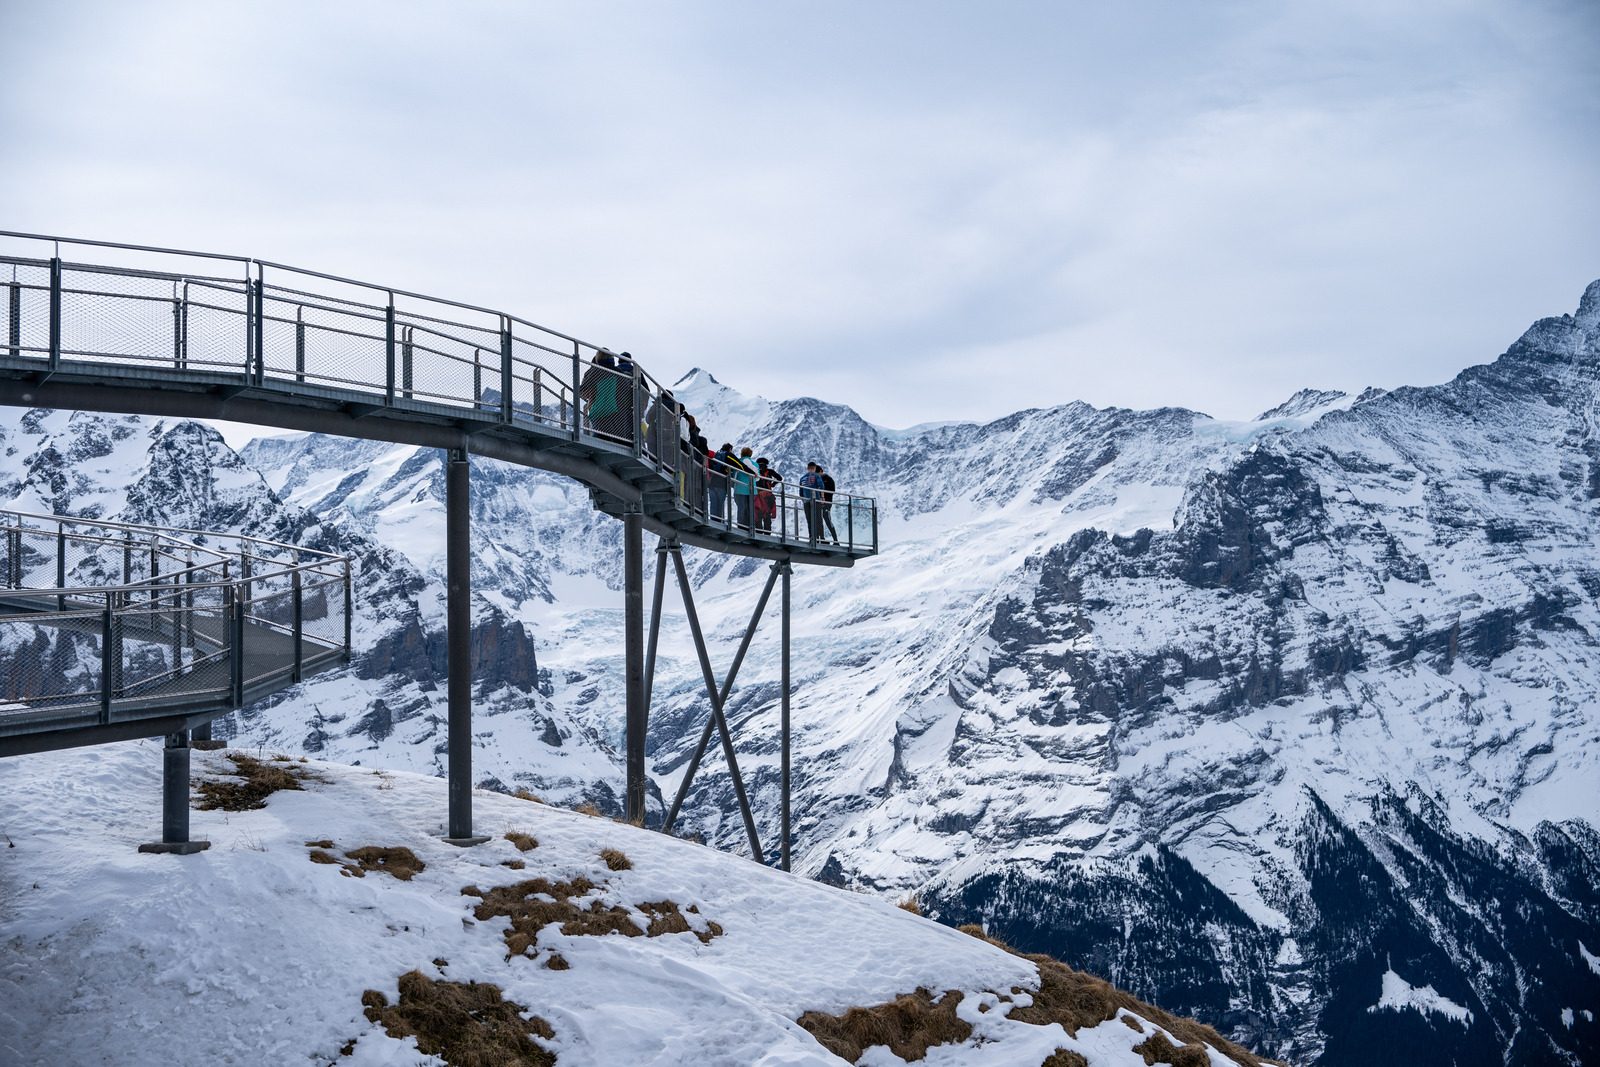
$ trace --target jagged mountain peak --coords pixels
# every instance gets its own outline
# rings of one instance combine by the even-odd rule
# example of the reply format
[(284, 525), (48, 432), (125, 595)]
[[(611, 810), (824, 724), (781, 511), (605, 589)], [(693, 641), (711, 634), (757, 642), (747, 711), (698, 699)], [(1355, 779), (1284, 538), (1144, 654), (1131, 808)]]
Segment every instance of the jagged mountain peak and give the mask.
[(1254, 422), (1308, 415), (1333, 409), (1349, 396), (1344, 391), (1305, 388), (1296, 392), (1288, 399), (1256, 416)]

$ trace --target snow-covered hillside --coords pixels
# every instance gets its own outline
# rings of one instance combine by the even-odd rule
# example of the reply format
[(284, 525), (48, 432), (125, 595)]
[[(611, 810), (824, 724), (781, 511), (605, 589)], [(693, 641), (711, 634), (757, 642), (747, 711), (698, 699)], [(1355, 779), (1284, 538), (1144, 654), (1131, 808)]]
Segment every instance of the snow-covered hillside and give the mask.
[[(634, 827), (500, 794), (476, 797), (480, 829), (495, 834), (490, 843), (462, 850), (439, 840), (446, 787), (438, 779), (316, 762), (264, 759), (277, 778), (298, 777), (252, 810), (196, 811), (193, 827), (213, 848), (187, 858), (138, 854), (153, 824), (158, 742), (0, 761), (6, 849), (0, 852), (0, 1060), (9, 1065), (174, 1065), (555, 1063), (563, 1067), (794, 1067), (845, 1063), (811, 1036), (851, 1030), (823, 1019), (926, 991), (937, 1005), (928, 1065), (1145, 1067), (1142, 1050), (1184, 1046), (1193, 1027), (1086, 983), (1079, 992), (1108, 1006), (1062, 1013), (1071, 1028), (1033, 1018), (1052, 992), (1039, 965), (866, 896), (844, 892)], [(486, 1018), (525, 1041), (523, 1059), (471, 1059), (429, 1039), (440, 1024), (462, 1045), (491, 1037)], [(197, 753), (196, 775), (226, 785), (240, 782), (232, 753)], [(1220, 1044), (1191, 1045), (1186, 1061), (1239, 1067)], [(878, 1044), (852, 1060), (871, 1067), (903, 1062)]]
[[(1347, 396), (1308, 389), (1250, 422), (1226, 423), (1183, 409), (1136, 412), (1074, 403), (977, 423), (882, 431), (839, 404), (750, 398), (699, 370), (676, 387), (715, 443), (751, 444), (788, 472), (820, 458), (844, 486), (881, 497), (884, 554), (847, 571), (805, 570), (795, 580), (796, 870), (891, 898), (918, 891), (928, 912), (952, 924), (978, 920), (1020, 947), (1050, 951), (1170, 1008), (1198, 1015), (1261, 1051), (1328, 1065), (1367, 1063), (1401, 1049), (1417, 1063), (1576, 1063), (1600, 1057), (1600, 971), (1600, 690), (1600, 282), (1570, 315), (1540, 321), (1503, 355), (1442, 385)], [(433, 451), (304, 437), (260, 439), (237, 456), (205, 428), (137, 419), (0, 412), (0, 501), (194, 525), (246, 525), (356, 554), (360, 649), (354, 667), (223, 723), (226, 736), (345, 762), (437, 773), (443, 769), (442, 463)], [(619, 529), (562, 479), (488, 462), (474, 465), (477, 764), (482, 783), (616, 810), (623, 701)], [(697, 662), (669, 597), (651, 726), (651, 770), (660, 792), (673, 792), (706, 713)], [(776, 627), (758, 636), (728, 709), (768, 837), (777, 807)], [(761, 562), (687, 552), (718, 667), (724, 670), (759, 590)], [(743, 848), (729, 781), (713, 753), (680, 822), (722, 848)]]

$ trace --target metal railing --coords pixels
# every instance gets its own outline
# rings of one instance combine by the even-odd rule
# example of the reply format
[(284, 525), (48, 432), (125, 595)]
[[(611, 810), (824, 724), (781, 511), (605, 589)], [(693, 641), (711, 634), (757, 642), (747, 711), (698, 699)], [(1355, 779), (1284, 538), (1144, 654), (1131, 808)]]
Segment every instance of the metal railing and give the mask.
[(239, 534), (176, 530), (84, 518), (0, 511), (0, 733), (67, 725), (102, 725), (185, 707), (238, 708), (255, 695), (299, 681), (306, 673), (349, 658), (351, 645), (350, 561), (345, 557)]
[[(676, 510), (703, 522), (713, 511), (687, 483), (701, 462), (687, 440), (681, 407), (668, 389), (633, 362), (619, 360), (604, 349), (505, 312), (259, 259), (0, 231), (0, 239), (49, 244), (50, 256), (0, 256), (0, 358), (55, 373), (65, 365), (116, 364), (119, 377), (159, 379), (170, 372), (258, 389), (369, 404), (377, 408), (515, 427), (635, 457), (653, 470)], [(870, 498), (839, 493), (833, 514), (848, 513), (851, 535), (840, 539), (841, 550), (859, 556), (877, 552), (876, 503)], [(797, 522), (739, 523), (736, 516), (715, 524), (750, 540), (809, 545)], [(61, 258), (61, 245), (91, 247), (128, 263), (76, 262)]]

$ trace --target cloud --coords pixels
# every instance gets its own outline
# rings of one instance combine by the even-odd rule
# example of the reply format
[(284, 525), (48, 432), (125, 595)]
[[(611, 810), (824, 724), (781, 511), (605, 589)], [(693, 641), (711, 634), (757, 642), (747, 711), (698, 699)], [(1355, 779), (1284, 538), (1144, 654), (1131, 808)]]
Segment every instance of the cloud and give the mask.
[(32, 5), (12, 14), (19, 54), (0, 107), (11, 163), (0, 175), (9, 226), (240, 251), (501, 307), (600, 343), (631, 348), (665, 379), (698, 364), (738, 387), (778, 395), (807, 392), (854, 404), (879, 423), (993, 417), (1022, 406), (1081, 398), (1129, 406), (1180, 404), (1246, 417), (1306, 384), (1342, 387), (1436, 380), (1500, 350), (1535, 316), (1566, 311), (1594, 275), (1596, 115), (1600, 14), (1583, 4), (1144, 5), (1101, 9), (1018, 3), (1000, 13), (919, 5), (405, 5)]

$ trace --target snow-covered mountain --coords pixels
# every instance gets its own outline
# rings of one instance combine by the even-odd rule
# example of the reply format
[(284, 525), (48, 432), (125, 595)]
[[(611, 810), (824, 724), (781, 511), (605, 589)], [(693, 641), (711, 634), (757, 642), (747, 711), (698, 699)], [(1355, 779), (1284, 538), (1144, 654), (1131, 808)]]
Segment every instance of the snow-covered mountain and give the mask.
[[(795, 581), (796, 869), (826, 881), (896, 896), (916, 890), (928, 912), (952, 924), (979, 920), (1012, 944), (1055, 953), (1172, 1009), (1195, 1014), (1261, 1051), (1315, 1063), (1579, 1063), (1600, 1055), (1600, 629), (1600, 282), (1572, 315), (1539, 321), (1502, 356), (1441, 385), (1347, 396), (1308, 389), (1250, 422), (1228, 423), (1178, 408), (1139, 412), (1077, 404), (1022, 411), (995, 422), (883, 431), (839, 404), (748, 398), (699, 370), (675, 387), (715, 443), (752, 444), (788, 471), (819, 458), (844, 486), (880, 497), (884, 554), (847, 571), (805, 570)], [(10, 413), (3, 424), (0, 503), (293, 532), (356, 554), (360, 650), (355, 667), (237, 716), (225, 731), (242, 742), (430, 773), (443, 769), (442, 463), (434, 451), (309, 437), (259, 439), (237, 456), (203, 427), (89, 415)], [(586, 492), (556, 477), (486, 462), (474, 466), (479, 771), (485, 783), (615, 808), (622, 706), (619, 524), (591, 512)], [(670, 597), (652, 714), (652, 771), (661, 792), (673, 792), (706, 712), (698, 666)], [(776, 627), (758, 637), (729, 706), (744, 770), (770, 835), (777, 806)], [(759, 589), (761, 562), (688, 552), (701, 612), (725, 668)], [(714, 753), (687, 802), (681, 825), (730, 850), (743, 847), (729, 782)]]
[(1052, 961), (1027, 959), (897, 908), (629, 826), (503, 795), (476, 797), (480, 825), (493, 840), (465, 850), (439, 840), (445, 784), (436, 778), (234, 753), (197, 753), (201, 809), (193, 821), (212, 849), (183, 859), (135, 852), (150, 827), (147, 800), (159, 787), (159, 741), (0, 761), (8, 846), (0, 859), (0, 1059), (9, 1067), (304, 1064), (571, 1067), (883, 1067), (925, 1050), (925, 1063), (974, 1067), (1140, 1067), (1153, 1062), (1258, 1067), (1259, 1059), (1204, 1030)]

